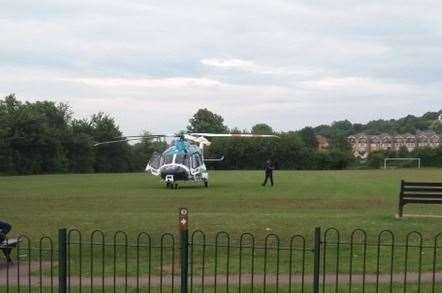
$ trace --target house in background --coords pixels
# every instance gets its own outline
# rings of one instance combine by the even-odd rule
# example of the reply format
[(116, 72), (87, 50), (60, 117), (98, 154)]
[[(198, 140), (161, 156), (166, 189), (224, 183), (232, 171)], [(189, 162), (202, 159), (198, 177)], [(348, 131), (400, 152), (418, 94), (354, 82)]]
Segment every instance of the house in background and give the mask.
[(377, 135), (368, 135), (364, 133), (360, 133), (355, 135), (349, 136), (348, 140), (352, 148), (353, 155), (358, 158), (366, 159), (371, 152), (383, 150), (384, 151), (392, 150), (397, 151), (404, 147), (410, 152), (418, 148), (423, 148), (428, 147), (435, 148), (442, 144), (442, 137), (433, 131), (430, 130), (426, 131), (418, 131), (414, 134), (407, 133), (403, 134), (392, 135), (384, 133)]

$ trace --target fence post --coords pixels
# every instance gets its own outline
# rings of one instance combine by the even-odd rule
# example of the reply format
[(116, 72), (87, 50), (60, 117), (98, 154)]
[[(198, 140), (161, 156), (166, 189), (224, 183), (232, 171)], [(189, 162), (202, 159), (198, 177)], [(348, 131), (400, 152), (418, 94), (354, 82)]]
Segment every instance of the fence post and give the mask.
[(58, 258), (58, 265), (59, 283), (58, 285), (59, 289), (59, 293), (66, 293), (67, 291), (67, 230), (64, 228), (60, 229), (59, 228), (58, 235), (59, 251)]
[(180, 244), (180, 256), (181, 262), (180, 261), (181, 274), (181, 288), (180, 293), (188, 293), (188, 248), (189, 244), (188, 237), (188, 209), (184, 208), (179, 208), (179, 222)]
[(320, 283), (319, 285), (320, 277), (320, 260), (321, 240), (321, 229), (320, 227), (316, 227), (314, 231), (314, 252), (313, 283), (313, 293), (319, 293)]

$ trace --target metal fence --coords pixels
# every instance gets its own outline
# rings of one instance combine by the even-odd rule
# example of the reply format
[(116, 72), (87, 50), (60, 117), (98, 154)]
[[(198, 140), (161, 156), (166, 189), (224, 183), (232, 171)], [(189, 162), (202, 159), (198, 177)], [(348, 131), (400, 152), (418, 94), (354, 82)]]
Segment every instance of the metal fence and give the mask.
[(411, 232), (400, 237), (388, 230), (370, 235), (360, 228), (345, 234), (334, 228), (323, 229), (316, 228), (311, 235), (295, 235), (283, 239), (274, 233), (261, 237), (248, 233), (235, 236), (226, 232), (208, 233), (198, 230), (190, 233), (187, 229), (187, 217), (182, 217), (178, 235), (168, 233), (155, 237), (143, 232), (132, 236), (122, 231), (108, 233), (98, 230), (86, 234), (76, 230), (59, 229), (58, 241), (49, 237), (43, 237), (34, 242), (26, 236), (22, 236), (18, 245), (14, 250), (12, 263), (0, 262), (0, 292), (197, 292), (442, 292), (441, 234), (425, 239), (419, 232)]

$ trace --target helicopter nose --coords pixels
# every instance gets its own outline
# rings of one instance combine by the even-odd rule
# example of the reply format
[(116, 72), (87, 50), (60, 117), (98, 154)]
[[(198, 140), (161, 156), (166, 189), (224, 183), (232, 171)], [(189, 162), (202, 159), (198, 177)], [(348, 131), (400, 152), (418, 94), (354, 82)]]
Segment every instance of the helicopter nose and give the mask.
[(176, 180), (187, 180), (188, 178), (187, 173), (185, 169), (179, 166), (175, 166), (171, 165), (173, 166), (166, 166), (163, 168), (162, 169), (160, 173), (162, 179), (165, 179), (167, 175), (173, 175), (175, 181)]

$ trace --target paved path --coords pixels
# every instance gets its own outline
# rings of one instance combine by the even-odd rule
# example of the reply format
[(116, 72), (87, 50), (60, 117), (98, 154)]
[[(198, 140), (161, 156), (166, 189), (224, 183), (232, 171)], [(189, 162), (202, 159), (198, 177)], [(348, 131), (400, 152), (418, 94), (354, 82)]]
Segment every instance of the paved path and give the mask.
[[(13, 264), (9, 266), (9, 275), (8, 279), (6, 265), (0, 264), (0, 285), (6, 285), (8, 282), (11, 286), (19, 283), (25, 286), (30, 282), (31, 286), (39, 286), (41, 282), (45, 286), (58, 286), (58, 277), (51, 278), (47, 276), (40, 277), (35, 275), (39, 270), (39, 263), (31, 263), (31, 270), (34, 274), (28, 275), (27, 266), (23, 265), (20, 266), (20, 277), (17, 279), (17, 266)], [(92, 283), (96, 287), (103, 287), (123, 286), (127, 283), (128, 287), (137, 287), (137, 278), (133, 276), (126, 278), (118, 275), (115, 279), (110, 276), (102, 277), (84, 277), (72, 276), (70, 282), (71, 286), (77, 287), (79, 286), (90, 287)], [(150, 284), (153, 287), (158, 287), (162, 285), (169, 288), (174, 283), (175, 287), (179, 287), (180, 281), (179, 276), (175, 276), (172, 281), (171, 276), (165, 276), (162, 280), (158, 275), (152, 276), (143, 275), (138, 279), (139, 287), (146, 287)], [(265, 281), (268, 286), (274, 286), (278, 282), (280, 286), (288, 285), (291, 281), (293, 285), (299, 285), (303, 282), (301, 275), (297, 274), (291, 276), (287, 274), (280, 274), (278, 278), (273, 274), (268, 274)], [(222, 286), (227, 284), (234, 285), (238, 285), (240, 281), (242, 285), (252, 285), (252, 275), (248, 274), (242, 274), (240, 279), (238, 274), (230, 274), (228, 280), (226, 275), (217, 275), (216, 284)], [(255, 274), (253, 277), (253, 284), (256, 286), (262, 286), (265, 278), (264, 274)], [(421, 283), (431, 283), (434, 275), (430, 272), (422, 272), (421, 277)], [(417, 283), (420, 275), (416, 272), (411, 272), (407, 274), (407, 283)], [(365, 274), (365, 284), (376, 284), (377, 280), (376, 274)], [(362, 284), (364, 277), (362, 274), (352, 274), (352, 284)], [(389, 284), (391, 276), (388, 274), (379, 274), (379, 284)], [(213, 286), (215, 283), (215, 275), (203, 277), (205, 286)], [(393, 283), (404, 283), (404, 273), (395, 273), (393, 276)], [(326, 274), (325, 284), (336, 284), (336, 274)], [(339, 274), (338, 281), (341, 284), (349, 284), (349, 274)], [(305, 286), (309, 286), (313, 280), (313, 276), (310, 274), (304, 277)], [(195, 276), (193, 280), (194, 287), (202, 284), (202, 280), (201, 276)], [(437, 272), (435, 275), (436, 282), (442, 282), (442, 272)], [(50, 263), (42, 263), (42, 267), (46, 269), (50, 268)]]

